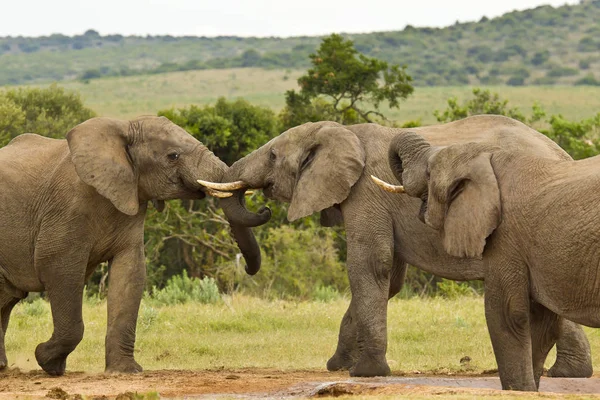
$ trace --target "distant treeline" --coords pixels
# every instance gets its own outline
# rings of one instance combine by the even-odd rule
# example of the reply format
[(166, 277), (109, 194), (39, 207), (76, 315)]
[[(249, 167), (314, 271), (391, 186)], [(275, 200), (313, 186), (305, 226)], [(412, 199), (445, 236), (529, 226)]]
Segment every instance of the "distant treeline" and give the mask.
[[(357, 50), (366, 55), (406, 66), (416, 85), (429, 86), (474, 84), (539, 85), (566, 84), (600, 85), (600, 0), (585, 0), (576, 5), (565, 5), (560, 7), (544, 6), (529, 10), (511, 12), (494, 19), (482, 18), (479, 22), (460, 23), (444, 28), (419, 28), (407, 26), (400, 31), (345, 35), (354, 41)], [(93, 29), (72, 37), (58, 34), (39, 38), (17, 37), (0, 37), (0, 84), (17, 84), (35, 81), (74, 79), (92, 79), (104, 76), (122, 76), (202, 69), (245, 67), (286, 68), (305, 68), (309, 63), (308, 55), (318, 47), (322, 37), (265, 38), (144, 36), (101, 35)]]

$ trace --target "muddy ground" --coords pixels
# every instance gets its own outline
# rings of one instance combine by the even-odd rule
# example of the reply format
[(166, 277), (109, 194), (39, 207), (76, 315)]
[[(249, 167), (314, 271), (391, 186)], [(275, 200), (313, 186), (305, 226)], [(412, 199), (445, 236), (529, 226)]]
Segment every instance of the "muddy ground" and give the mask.
[[(349, 378), (347, 372), (332, 373), (325, 371), (282, 371), (269, 369), (217, 370), (201, 371), (173, 370), (151, 371), (133, 375), (90, 374), (81, 372), (70, 372), (61, 377), (51, 377), (41, 371), (22, 372), (17, 369), (0, 372), (0, 400), (11, 399), (38, 399), (42, 398), (79, 399), (84, 396), (88, 399), (134, 399), (133, 393), (157, 392), (161, 398), (186, 398), (190, 399), (231, 398), (249, 399), (256, 398), (296, 398), (337, 396), (345, 394), (367, 395), (374, 394), (403, 395), (410, 397), (415, 395), (466, 394), (475, 396), (498, 393), (500, 385), (497, 375), (444, 376), (424, 374), (403, 374), (385, 378)], [(583, 394), (596, 394), (600, 399), (600, 375), (589, 379), (558, 379), (542, 378), (540, 390), (545, 392)]]

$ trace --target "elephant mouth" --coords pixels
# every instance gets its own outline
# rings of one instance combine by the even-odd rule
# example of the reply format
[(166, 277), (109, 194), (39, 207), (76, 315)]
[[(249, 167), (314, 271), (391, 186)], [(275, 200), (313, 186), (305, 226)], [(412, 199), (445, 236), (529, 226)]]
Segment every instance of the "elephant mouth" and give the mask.
[(268, 182), (263, 188), (263, 192), (267, 198), (272, 199), (274, 198), (273, 187), (274, 186), (272, 182)]

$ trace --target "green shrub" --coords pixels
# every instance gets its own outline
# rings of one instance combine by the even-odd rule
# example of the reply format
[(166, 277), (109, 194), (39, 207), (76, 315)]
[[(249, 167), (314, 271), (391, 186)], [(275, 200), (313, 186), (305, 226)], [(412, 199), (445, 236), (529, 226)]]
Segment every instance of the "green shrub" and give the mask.
[(549, 60), (550, 56), (550, 54), (548, 50), (542, 50), (544, 51), (536, 52), (534, 55), (531, 60), (531, 63), (536, 66), (543, 64)]
[(329, 286), (318, 285), (313, 291), (312, 300), (325, 303), (333, 301), (340, 298), (340, 293), (335, 287)]
[(46, 88), (23, 88), (0, 91), (0, 147), (7, 144), (11, 139), (22, 133), (28, 132), (55, 138), (63, 138), (68, 131), (76, 125), (95, 116), (95, 113), (84, 105), (78, 93), (65, 90), (54, 84)]
[(511, 76), (506, 82), (507, 85), (512, 86), (523, 86), (525, 82), (525, 78), (524, 78), (521, 76)]
[(477, 293), (474, 288), (470, 286), (467, 282), (458, 282), (451, 280), (443, 279), (437, 283), (437, 294), (443, 297), (451, 299), (455, 299), (462, 296), (472, 295)]
[(583, 85), (596, 86), (600, 86), (600, 81), (596, 79), (594, 75), (591, 73), (580, 79), (575, 82), (574, 85)]
[(240, 284), (241, 288), (248, 293), (269, 298), (310, 299), (315, 295), (314, 290), (319, 287), (328, 287), (331, 289), (323, 289), (321, 295), (325, 290), (330, 291), (334, 289), (341, 293), (345, 291), (348, 287), (347, 275), (344, 263), (340, 261), (335, 242), (336, 231), (332, 229), (319, 227), (307, 227), (303, 229), (295, 229), (287, 224), (276, 228), (269, 228), (266, 236), (261, 239), (261, 246), (264, 251), (261, 272), (252, 277), (242, 276)]
[(184, 269), (182, 274), (171, 277), (164, 288), (160, 289), (153, 287), (151, 297), (157, 304), (165, 305), (184, 304), (188, 302), (196, 302), (208, 304), (218, 303), (221, 299), (216, 281), (213, 278), (205, 277), (201, 280), (197, 278), (192, 278), (188, 277), (187, 273)]
[(537, 78), (531, 82), (534, 85), (553, 85), (556, 83), (556, 79), (549, 77), (545, 76), (547, 77), (543, 77)]
[(547, 77), (559, 77), (574, 76), (579, 74), (579, 70), (574, 68), (569, 67), (553, 66), (546, 74)]
[(38, 296), (34, 301), (29, 301), (21, 302), (21, 310), (25, 315), (30, 316), (36, 317), (48, 314), (50, 311), (50, 306), (48, 302)]

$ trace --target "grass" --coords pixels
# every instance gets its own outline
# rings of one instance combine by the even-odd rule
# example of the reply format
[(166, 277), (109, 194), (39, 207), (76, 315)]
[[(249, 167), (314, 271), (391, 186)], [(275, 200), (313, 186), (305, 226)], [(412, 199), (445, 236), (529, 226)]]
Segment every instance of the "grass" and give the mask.
[[(242, 97), (255, 104), (278, 110), (284, 106), (284, 94), (286, 90), (297, 88), (296, 80), (304, 71), (269, 70), (256, 68), (243, 69), (209, 70), (114, 78), (95, 79), (86, 84), (78, 81), (60, 82), (61, 86), (80, 92), (86, 104), (101, 115), (124, 118), (145, 114), (154, 114), (159, 110), (172, 107), (183, 107), (192, 104), (212, 104), (218, 97), (223, 96), (231, 99)], [(582, 86), (529, 86), (525, 87), (492, 86), (488, 88), (509, 100), (509, 105), (518, 107), (528, 115), (534, 102), (538, 101), (549, 114), (562, 114), (568, 119), (578, 119), (588, 118), (600, 111), (600, 87)], [(445, 109), (447, 99), (454, 96), (462, 100), (471, 97), (472, 87), (467, 86), (457, 87), (417, 87), (414, 94), (406, 101), (401, 103), (401, 108), (392, 110), (385, 107), (381, 109), (388, 118), (401, 122), (419, 119), (425, 124), (432, 124), (436, 122), (432, 112), (437, 109)]]
[[(285, 370), (304, 369), (324, 370), (326, 361), (335, 351), (339, 323), (348, 303), (347, 299), (337, 300), (329, 303), (269, 301), (236, 295), (217, 305), (191, 303), (175, 306), (152, 306), (144, 301), (140, 310), (136, 347), (136, 359), (146, 370), (167, 369), (197, 369), (263, 367)], [(393, 372), (479, 372), (496, 367), (483, 313), (483, 299), (479, 297), (464, 297), (456, 300), (437, 298), (425, 299), (391, 300), (388, 313), (388, 360)], [(34, 351), (37, 344), (48, 339), (52, 330), (50, 311), (48, 303), (38, 300), (32, 304), (23, 303), (16, 306), (6, 338), (7, 354), (10, 366), (26, 369), (39, 369), (35, 360)], [(68, 370), (75, 371), (101, 372), (104, 368), (104, 340), (106, 325), (106, 303), (84, 305), (85, 337), (68, 359)], [(600, 348), (600, 331), (585, 328), (593, 350)], [(462, 367), (459, 360), (467, 355), (472, 359), (470, 367)], [(546, 366), (551, 366), (555, 358), (551, 353)], [(593, 362), (600, 363), (596, 356)]]

